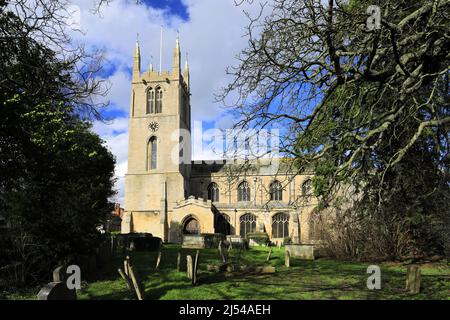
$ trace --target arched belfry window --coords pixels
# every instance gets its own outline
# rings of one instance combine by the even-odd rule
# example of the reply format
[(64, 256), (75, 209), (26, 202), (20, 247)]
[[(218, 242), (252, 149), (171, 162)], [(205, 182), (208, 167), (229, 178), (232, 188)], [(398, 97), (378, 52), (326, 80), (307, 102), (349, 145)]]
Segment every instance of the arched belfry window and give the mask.
[(282, 193), (283, 191), (281, 183), (279, 181), (275, 181), (271, 183), (269, 188), (270, 192), (270, 200), (279, 201), (283, 200), (282, 199)]
[(155, 113), (155, 92), (152, 87), (147, 90), (147, 97), (146, 112), (147, 114), (151, 113)]
[(148, 147), (147, 150), (148, 154), (147, 159), (148, 157), (148, 169), (156, 169), (157, 167), (157, 138), (154, 136), (149, 139)]
[(289, 236), (289, 215), (286, 213), (276, 213), (272, 218), (272, 238), (284, 238)]
[(250, 201), (250, 188), (247, 182), (245, 180), (238, 185), (238, 201)]
[(312, 194), (312, 181), (311, 179), (307, 179), (302, 185), (302, 196), (308, 196)]
[(163, 95), (163, 91), (159, 86), (156, 90), (156, 113), (161, 113), (162, 111), (162, 105)]
[(210, 200), (214, 202), (219, 202), (219, 188), (217, 184), (213, 182), (209, 184), (207, 189), (208, 193), (208, 200)]
[(256, 230), (256, 217), (255, 215), (250, 213), (246, 213), (240, 217), (240, 234), (243, 238), (244, 237), (249, 233), (254, 233)]

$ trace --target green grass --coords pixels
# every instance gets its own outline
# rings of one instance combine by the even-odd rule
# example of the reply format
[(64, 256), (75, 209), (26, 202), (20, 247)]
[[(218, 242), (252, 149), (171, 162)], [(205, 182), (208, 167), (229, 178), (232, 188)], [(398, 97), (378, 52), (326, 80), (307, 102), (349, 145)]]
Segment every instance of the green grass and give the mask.
[[(366, 271), (370, 263), (362, 263), (320, 259), (313, 261), (305, 261), (291, 258), (291, 268), (284, 267), (284, 249), (274, 248), (270, 261), (266, 262), (268, 247), (254, 247), (240, 254), (240, 264), (252, 266), (272, 265), (276, 267), (276, 274), (250, 274), (236, 273), (230, 274), (207, 272), (206, 264), (220, 264), (220, 257), (217, 249), (206, 249), (200, 250), (199, 284), (194, 287), (186, 276), (186, 254), (195, 255), (195, 250), (182, 249), (177, 245), (168, 244), (163, 247), (161, 264), (158, 271), (154, 271), (157, 252), (136, 252), (130, 253), (131, 258), (145, 289), (145, 299), (239, 299), (243, 300), (262, 299), (420, 299), (450, 299), (450, 269), (447, 263), (421, 265), (422, 289), (420, 294), (410, 295), (404, 291), (405, 284), (406, 266), (393, 263), (381, 264), (382, 281), (381, 290), (368, 290), (366, 284), (368, 275)], [(127, 290), (125, 283), (116, 270), (123, 267), (123, 257), (118, 257), (100, 271), (96, 281), (82, 283), (82, 287), (77, 294), (79, 299), (118, 300), (135, 299), (134, 294)], [(0, 299), (35, 299), (39, 289), (33, 288), (20, 293), (9, 294), (0, 292)], [(176, 271), (177, 253), (181, 250), (182, 256), (181, 272)], [(231, 260), (237, 261), (237, 251), (232, 251)]]
[[(160, 269), (154, 272), (157, 253), (137, 252), (130, 255), (143, 284), (146, 299), (324, 299), (449, 299), (450, 287), (450, 272), (447, 264), (426, 265), (422, 267), (422, 292), (416, 296), (404, 292), (406, 267), (398, 264), (389, 264), (381, 265), (382, 275), (382, 290), (367, 290), (366, 285), (368, 263), (359, 263), (320, 259), (313, 261), (303, 261), (291, 257), (291, 268), (284, 267), (284, 249), (273, 248), (272, 259), (266, 263), (268, 247), (257, 247), (241, 253), (240, 263), (253, 266), (262, 265), (271, 265), (276, 267), (276, 274), (222, 274), (206, 271), (206, 264), (220, 264), (220, 259), (217, 248), (200, 250), (199, 285), (192, 286), (185, 273), (187, 254), (195, 255), (195, 250), (181, 249), (176, 245), (164, 245)], [(125, 283), (117, 273), (117, 268), (122, 268), (122, 258), (117, 258), (108, 268), (101, 273), (101, 279), (91, 283), (84, 283), (78, 294), (79, 299), (134, 299), (134, 295), (127, 290)], [(182, 253), (182, 272), (176, 272), (176, 259), (179, 249)], [(237, 260), (237, 250), (229, 258)]]

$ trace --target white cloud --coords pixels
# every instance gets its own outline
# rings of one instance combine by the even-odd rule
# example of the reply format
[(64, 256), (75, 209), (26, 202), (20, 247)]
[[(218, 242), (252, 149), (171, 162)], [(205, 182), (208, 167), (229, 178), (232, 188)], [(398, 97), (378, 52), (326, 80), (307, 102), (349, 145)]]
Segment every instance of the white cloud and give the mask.
[[(247, 39), (243, 36), (248, 20), (242, 12), (243, 8), (255, 12), (260, 9), (256, 2), (250, 8), (246, 5), (236, 7), (233, 0), (184, 0), (189, 14), (189, 21), (183, 21), (177, 16), (170, 16), (163, 10), (149, 8), (142, 5), (136, 5), (135, 1), (115, 0), (101, 10), (101, 17), (92, 13), (93, 0), (73, 0), (74, 4), (80, 7), (80, 25), (83, 32), (74, 34), (74, 40), (85, 43), (88, 48), (103, 48), (108, 62), (114, 64), (116, 71), (107, 78), (112, 86), (106, 99), (110, 101), (113, 109), (118, 109), (128, 115), (130, 92), (130, 70), (133, 61), (132, 57), (137, 33), (139, 33), (141, 51), (142, 71), (146, 70), (152, 55), (154, 68), (159, 68), (159, 48), (160, 26), (164, 24), (163, 70), (170, 70), (172, 66), (173, 52), (177, 30), (179, 30), (182, 54), (189, 53), (192, 99), (192, 120), (200, 120), (207, 121), (218, 120), (217, 127), (222, 127), (226, 124), (231, 124), (230, 118), (222, 116), (223, 110), (219, 104), (214, 104), (214, 95), (231, 80), (225, 75), (225, 67), (236, 64), (235, 56), (247, 45)], [(94, 123), (94, 131), (101, 135), (117, 159), (116, 175), (119, 179), (117, 185), (119, 202), (123, 203), (123, 176), (127, 168), (128, 119), (122, 116), (109, 124)], [(195, 154), (194, 158), (198, 159), (204, 156), (210, 158), (211, 154), (207, 151), (206, 154)]]

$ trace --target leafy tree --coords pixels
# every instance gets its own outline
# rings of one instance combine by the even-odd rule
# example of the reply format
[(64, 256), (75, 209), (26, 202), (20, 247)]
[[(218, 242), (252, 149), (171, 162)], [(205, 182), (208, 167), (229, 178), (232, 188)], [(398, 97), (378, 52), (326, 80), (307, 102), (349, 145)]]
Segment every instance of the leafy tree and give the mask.
[[(450, 2), (445, 0), (399, 1), (363, 1), (275, 0), (272, 6), (261, 6), (261, 14), (255, 18), (251, 17), (248, 29), (249, 45), (240, 55), (240, 65), (229, 70), (235, 80), (225, 89), (221, 97), (227, 104), (229, 98), (238, 97), (230, 106), (239, 119), (238, 126), (256, 127), (277, 126), (284, 128), (283, 151), (295, 158), (300, 170), (311, 165), (316, 168), (315, 193), (321, 200), (319, 210), (340, 202), (343, 196), (351, 206), (337, 212), (342, 215), (352, 215), (351, 219), (340, 219), (340, 232), (353, 223), (358, 250), (351, 250), (345, 254), (352, 257), (371, 256), (369, 250), (379, 257), (392, 259), (411, 255), (449, 252), (448, 226), (450, 190), (448, 153), (450, 116), (448, 107), (449, 99), (449, 34), (448, 19)], [(373, 19), (380, 12), (379, 24)], [(382, 247), (374, 251), (377, 244)]]
[(12, 266), (18, 275), (17, 282), (21, 284), (30, 284), (49, 279), (50, 271), (59, 263), (73, 261), (79, 256), (87, 254), (96, 247), (101, 239), (97, 227), (103, 223), (113, 207), (108, 199), (113, 195), (114, 158), (97, 135), (90, 131), (92, 117), (98, 117), (100, 106), (92, 102), (95, 95), (104, 94), (101, 82), (96, 81), (94, 77), (99, 68), (99, 62), (95, 56), (89, 56), (80, 48), (72, 48), (64, 30), (65, 26), (61, 21), (66, 2), (53, 1), (49, 2), (0, 1), (0, 40), (2, 48), (0, 55), (0, 210), (11, 226), (1, 238), (0, 266)]

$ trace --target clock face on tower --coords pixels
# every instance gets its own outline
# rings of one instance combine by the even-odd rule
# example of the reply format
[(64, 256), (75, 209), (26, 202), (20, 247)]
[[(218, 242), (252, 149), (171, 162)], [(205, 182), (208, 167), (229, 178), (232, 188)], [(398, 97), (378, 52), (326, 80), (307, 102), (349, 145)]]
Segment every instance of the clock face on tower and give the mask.
[(153, 121), (151, 122), (150, 122), (148, 127), (149, 127), (150, 130), (154, 132), (158, 130), (159, 126), (159, 124), (157, 122)]

